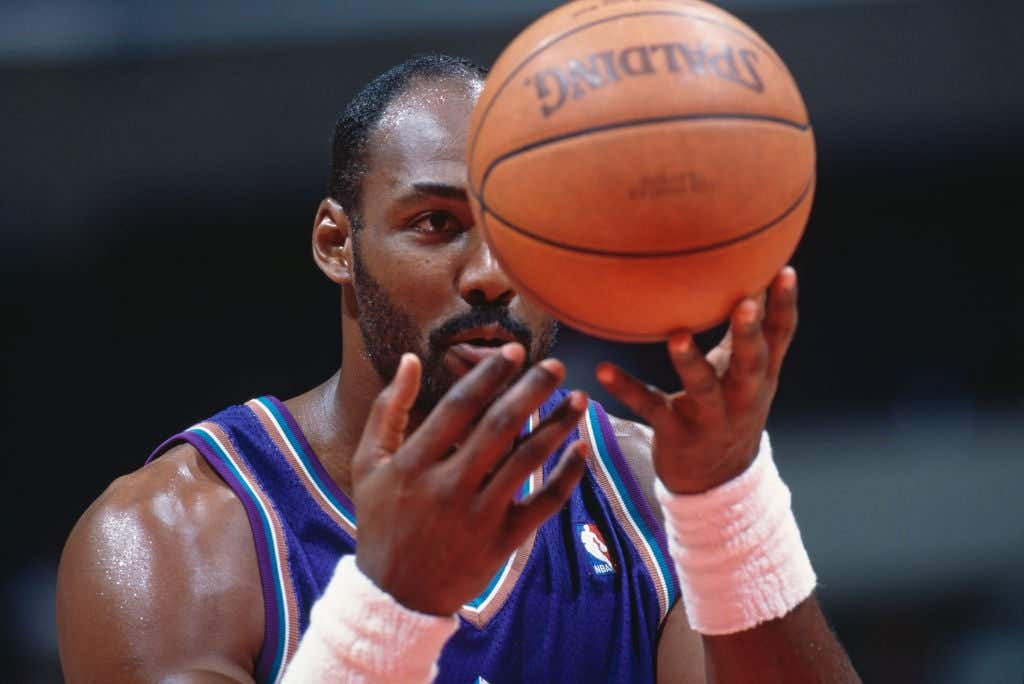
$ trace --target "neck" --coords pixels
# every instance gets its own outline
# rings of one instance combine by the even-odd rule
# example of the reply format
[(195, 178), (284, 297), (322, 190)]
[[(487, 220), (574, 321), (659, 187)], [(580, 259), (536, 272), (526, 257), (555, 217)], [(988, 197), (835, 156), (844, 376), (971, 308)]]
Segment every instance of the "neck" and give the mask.
[(352, 498), (352, 460), (373, 403), (384, 385), (365, 352), (358, 330), (343, 332), (342, 367), (322, 384), (285, 402), (327, 472), (343, 492)]

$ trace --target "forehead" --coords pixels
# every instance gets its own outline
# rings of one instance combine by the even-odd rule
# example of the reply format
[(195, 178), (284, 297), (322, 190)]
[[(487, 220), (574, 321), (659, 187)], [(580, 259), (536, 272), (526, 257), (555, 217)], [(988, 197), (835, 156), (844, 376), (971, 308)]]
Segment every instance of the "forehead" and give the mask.
[(365, 182), (366, 199), (372, 200), (371, 191), (400, 190), (415, 183), (430, 180), (463, 186), (466, 178), (466, 142), (472, 110), (482, 87), (480, 82), (451, 78), (441, 80), (415, 81), (387, 107), (369, 140), (368, 153), (368, 172)]

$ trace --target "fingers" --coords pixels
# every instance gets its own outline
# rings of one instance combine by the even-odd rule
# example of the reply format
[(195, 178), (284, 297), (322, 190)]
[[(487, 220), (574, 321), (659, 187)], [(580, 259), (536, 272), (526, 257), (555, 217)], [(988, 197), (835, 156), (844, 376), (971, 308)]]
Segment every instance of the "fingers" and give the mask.
[(754, 393), (763, 382), (768, 364), (768, 347), (762, 329), (763, 306), (756, 299), (748, 298), (740, 302), (733, 312), (730, 327), (733, 339), (733, 347), (730, 362), (730, 367), (725, 379), (729, 391), (743, 396)]
[(522, 442), (513, 451), (494, 473), (482, 492), (484, 499), (505, 505), (515, 494), (530, 474), (546, 460), (574, 429), (587, 407), (588, 399), (585, 393), (574, 390), (555, 411)]
[(685, 393), (677, 403), (677, 408), (685, 408), (691, 403), (691, 409), (704, 410), (716, 410), (723, 404), (718, 370), (703, 355), (691, 335), (684, 332), (672, 334), (668, 344), (669, 354), (674, 367), (682, 382)]
[(359, 477), (379, 460), (393, 455), (403, 443), (405, 430), (408, 424), (409, 411), (413, 405), (419, 390), (422, 368), (420, 360), (413, 353), (402, 354), (398, 368), (393, 379), (381, 392), (373, 404), (365, 426), (362, 441), (366, 447), (357, 449), (353, 464), (355, 476)]
[(795, 333), (798, 319), (797, 300), (798, 296), (796, 271), (788, 265), (779, 274), (770, 286), (768, 294), (767, 314), (764, 323), (764, 332), (769, 350), (768, 365), (768, 373), (770, 377), (777, 377), (781, 369), (783, 360)]
[(642, 382), (614, 364), (605, 362), (598, 365), (596, 372), (596, 377), (602, 385), (609, 393), (626, 406), (635, 414), (653, 426), (663, 415), (667, 408), (667, 397), (662, 391), (655, 387)]
[(520, 344), (512, 343), (502, 346), (500, 352), (480, 363), (454, 385), (431, 412), (424, 422), (409, 439), (408, 444), (402, 455), (403, 465), (420, 466), (439, 460), (447, 454), (453, 444), (460, 439), (492, 400), (519, 370), (525, 358), (525, 350)]
[(795, 331), (797, 320), (796, 295), (796, 272), (788, 265), (776, 276), (769, 289), (759, 300), (745, 299), (734, 311), (731, 323), (731, 330), (733, 334), (733, 348), (730, 369), (725, 381), (732, 398), (741, 399), (752, 399), (767, 386), (772, 387), (779, 374), (784, 357)]
[(549, 477), (542, 488), (522, 501), (511, 503), (506, 521), (506, 533), (503, 538), (507, 546), (506, 554), (518, 547), (527, 536), (565, 505), (584, 473), (586, 459), (591, 455), (589, 449), (583, 441), (577, 441), (567, 449), (558, 465)]
[(506, 455), (529, 416), (550, 396), (563, 380), (565, 373), (562, 363), (554, 359), (547, 359), (530, 368), (518, 381), (493, 403), (452, 460), (453, 474), (467, 490), (475, 491), (500, 459)]

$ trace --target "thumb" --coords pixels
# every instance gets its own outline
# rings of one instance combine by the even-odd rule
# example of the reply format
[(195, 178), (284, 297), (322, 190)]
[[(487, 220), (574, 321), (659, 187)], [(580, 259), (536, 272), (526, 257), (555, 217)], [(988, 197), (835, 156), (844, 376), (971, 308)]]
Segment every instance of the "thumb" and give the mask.
[(380, 393), (371, 408), (354, 461), (354, 474), (358, 478), (381, 460), (391, 457), (402, 445), (410, 411), (419, 392), (421, 376), (421, 362), (415, 354), (407, 353), (402, 355), (398, 368), (393, 379)]

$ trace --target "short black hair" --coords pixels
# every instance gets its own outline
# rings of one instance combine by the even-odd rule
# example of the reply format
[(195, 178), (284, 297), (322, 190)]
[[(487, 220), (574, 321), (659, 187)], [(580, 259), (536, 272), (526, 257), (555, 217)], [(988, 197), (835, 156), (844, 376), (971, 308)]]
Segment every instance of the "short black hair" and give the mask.
[(421, 53), (415, 55), (373, 79), (354, 96), (335, 125), (332, 146), (331, 168), (328, 183), (328, 194), (344, 208), (355, 230), (359, 225), (360, 199), (363, 179), (368, 170), (367, 157), (367, 146), (369, 138), (387, 107), (399, 96), (405, 92), (412, 81), (417, 78), (440, 80), (446, 78), (461, 78), (467, 80), (482, 80), (487, 77), (488, 69), (467, 59), (444, 54)]

